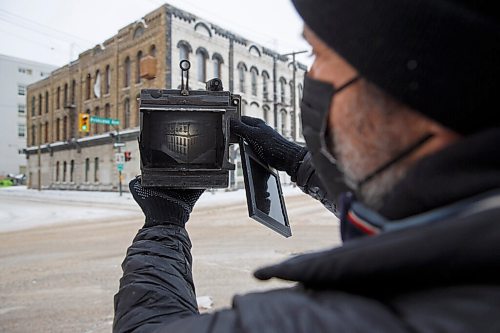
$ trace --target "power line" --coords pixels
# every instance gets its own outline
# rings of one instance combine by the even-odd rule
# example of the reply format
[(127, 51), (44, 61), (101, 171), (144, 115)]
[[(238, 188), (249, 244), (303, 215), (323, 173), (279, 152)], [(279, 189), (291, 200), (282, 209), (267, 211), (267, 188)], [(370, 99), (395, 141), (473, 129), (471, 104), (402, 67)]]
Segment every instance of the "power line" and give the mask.
[(94, 42), (78, 36), (69, 33), (64, 31), (59, 30), (49, 26), (33, 20), (27, 18), (11, 12), (7, 11), (3, 9), (0, 9), (0, 12), (4, 12), (4, 15), (10, 16), (41, 27), (51, 30), (56, 33), (62, 35), (66, 36), (73, 43), (75, 38), (83, 42), (93, 44)]

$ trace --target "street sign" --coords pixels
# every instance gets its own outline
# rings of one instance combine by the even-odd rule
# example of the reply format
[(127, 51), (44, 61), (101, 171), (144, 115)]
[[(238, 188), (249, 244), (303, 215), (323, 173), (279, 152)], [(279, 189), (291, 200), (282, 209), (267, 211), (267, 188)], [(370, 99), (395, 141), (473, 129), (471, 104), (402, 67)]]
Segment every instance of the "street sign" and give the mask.
[(110, 125), (118, 126), (120, 123), (119, 119), (105, 118), (95, 116), (91, 116), (90, 118), (90, 122), (93, 123), (99, 124)]
[(122, 166), (125, 161), (125, 157), (123, 153), (115, 153), (115, 163), (118, 165), (122, 164)]
[(122, 170), (123, 172), (124, 164), (120, 163), (121, 164), (117, 164), (117, 170), (121, 172)]
[(121, 147), (125, 147), (127, 145), (124, 143), (114, 143), (114, 147), (117, 148)]

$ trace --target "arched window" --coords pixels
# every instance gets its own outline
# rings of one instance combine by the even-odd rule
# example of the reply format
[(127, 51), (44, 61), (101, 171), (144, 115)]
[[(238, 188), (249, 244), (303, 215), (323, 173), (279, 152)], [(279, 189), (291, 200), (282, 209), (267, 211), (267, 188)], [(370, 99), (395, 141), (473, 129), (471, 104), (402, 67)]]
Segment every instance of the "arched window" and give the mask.
[(68, 103), (68, 85), (66, 82), (64, 86), (63, 101), (63, 107), (66, 107)]
[(156, 47), (153, 43), (153, 46), (152, 44), (149, 51), (149, 55), (153, 57), (156, 57)]
[[(108, 102), (105, 106), (104, 117), (106, 118), (110, 118), (110, 105)], [(105, 125), (105, 131), (108, 132), (109, 132), (110, 128), (110, 125)]]
[(45, 93), (45, 113), (49, 113), (49, 94), (47, 90)]
[(280, 98), (281, 104), (285, 105), (285, 99), (286, 93), (285, 91), (286, 81), (282, 76), (280, 79)]
[(32, 146), (35, 145), (36, 129), (35, 125), (32, 125), (31, 128), (31, 144)]
[(295, 97), (294, 84), (292, 79), (289, 83), (290, 91), (290, 105), (294, 105), (294, 95)]
[(269, 75), (266, 70), (262, 72), (263, 88), (263, 100), (265, 101), (269, 101), (269, 89), (268, 85), (269, 81)]
[(42, 115), (42, 96), (43, 95), (39, 94), (38, 109), (38, 115)]
[(287, 113), (285, 109), (282, 109), (280, 112), (280, 126), (281, 124), (280, 128), (281, 132), (280, 133), (284, 136), (286, 136), (287, 118)]
[(67, 163), (65, 160), (63, 163), (63, 177), (62, 181), (65, 182), (66, 182), (67, 170)]
[(248, 102), (244, 100), (242, 100), (241, 107), (241, 109), (242, 115), (246, 115), (247, 114), (247, 110)]
[(208, 58), (208, 52), (203, 48), (198, 48), (196, 52), (197, 70), (197, 80), (200, 82), (206, 82), (206, 62)]
[(34, 117), (35, 115), (35, 98), (36, 97), (32, 96), (31, 103), (31, 116)]
[(86, 77), (86, 98), (87, 100), (91, 98), (91, 75), (89, 72)]
[(212, 57), (213, 63), (213, 74), (214, 78), (217, 78), (222, 79), (222, 69), (223, 59), (221, 55), (217, 53), (214, 53)]
[(130, 103), (129, 98), (126, 98), (124, 102), (124, 129), (129, 128), (130, 126)]
[(251, 76), (251, 92), (253, 96), (257, 96), (257, 80), (258, 72), (257, 68), (253, 67), (252, 66), (250, 70)]
[(56, 163), (56, 171), (55, 169), (56, 173), (55, 180), (57, 182), (59, 182), (60, 178), (60, 173), (59, 175), (60, 169), (60, 163), (58, 160)]
[[(71, 160), (70, 165), (70, 182), (74, 182), (74, 172), (75, 164), (74, 160)], [(66, 174), (66, 171), (65, 172)]]
[(109, 94), (110, 93), (111, 79), (110, 65), (107, 65), (105, 69), (105, 75), (104, 90), (105, 94)]
[[(97, 123), (95, 123), (94, 126), (94, 131), (93, 129), (94, 134), (99, 134), (100, 130), (100, 125)], [(100, 115), (100, 110), (99, 106), (97, 106), (95, 107), (95, 111), (94, 115), (97, 117), (101, 116)]]
[(75, 104), (76, 92), (76, 81), (74, 80), (72, 80), (71, 93), (71, 102), (73, 106)]
[(99, 180), (99, 159), (100, 158), (96, 157), (94, 159), (94, 182), (96, 182), (96, 184)]
[(48, 143), (49, 141), (49, 125), (48, 121), (45, 122), (44, 133), (44, 143)]
[(95, 74), (95, 79), (94, 88), (93, 86), (94, 97), (99, 98), (101, 97), (101, 77), (100, 72), (98, 69)]
[(56, 109), (59, 109), (60, 107), (60, 86), (57, 87), (56, 100)]
[(142, 51), (140, 51), (137, 53), (136, 60), (136, 83), (140, 83), (141, 81), (140, 65), (143, 54)]
[(91, 159), (87, 158), (85, 160), (85, 181), (86, 183), (90, 180), (88, 180), (88, 175), (90, 167), (90, 160)]
[(60, 141), (61, 140), (60, 135), (61, 122), (60, 120), (62, 119), (58, 118), (57, 117), (56, 124), (56, 141)]
[(130, 58), (128, 57), (127, 56), (124, 62), (124, 87), (129, 87), (130, 83)]
[(301, 102), (303, 97), (303, 89), (302, 84), (299, 84), (298, 87), (298, 101)]
[(245, 93), (245, 73), (247, 70), (247, 68), (245, 64), (241, 62), (238, 65), (238, 69), (239, 85), (239, 89), (241, 93)]
[(68, 140), (68, 117), (66, 116), (64, 116), (63, 121), (63, 140)]
[(269, 123), (270, 119), (269, 114), (270, 116), (270, 107), (266, 105), (264, 105), (262, 109), (263, 109), (263, 118), (266, 123)]
[(182, 40), (178, 42), (177, 46), (179, 49), (179, 60), (189, 60), (189, 53), (193, 52), (192, 51), (192, 48), (190, 44), (186, 41)]
[(135, 113), (134, 126), (139, 126), (139, 122), (140, 108), (140, 93), (137, 93), (135, 101), (136, 101), (135, 106), (136, 104)]

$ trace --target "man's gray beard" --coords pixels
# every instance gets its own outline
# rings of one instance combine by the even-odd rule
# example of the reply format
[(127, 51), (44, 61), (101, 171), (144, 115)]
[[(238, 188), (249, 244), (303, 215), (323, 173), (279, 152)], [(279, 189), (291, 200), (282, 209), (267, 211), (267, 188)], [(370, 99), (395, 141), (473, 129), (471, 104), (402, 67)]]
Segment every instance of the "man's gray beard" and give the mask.
[[(339, 169), (344, 173), (344, 179), (347, 184), (352, 183), (357, 184), (367, 176), (371, 174), (374, 170), (367, 167), (372, 165), (372, 160), (368, 153), (359, 152), (349, 141), (340, 139), (334, 133), (335, 148), (335, 152)], [(383, 206), (384, 200), (394, 187), (405, 175), (407, 169), (399, 165), (394, 165), (380, 174), (379, 174), (362, 186), (356, 193), (359, 199), (369, 207), (376, 210)]]

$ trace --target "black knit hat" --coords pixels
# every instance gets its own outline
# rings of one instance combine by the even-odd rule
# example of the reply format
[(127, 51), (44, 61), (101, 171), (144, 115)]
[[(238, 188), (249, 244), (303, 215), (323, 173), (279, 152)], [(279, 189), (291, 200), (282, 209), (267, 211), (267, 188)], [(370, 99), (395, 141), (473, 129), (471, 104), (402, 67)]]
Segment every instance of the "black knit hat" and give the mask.
[(359, 71), (361, 75), (400, 101), (459, 133), (470, 134), (490, 127), (500, 127), (500, 111), (498, 100), (500, 96), (500, 15), (496, 1), (475, 0), (382, 0), (292, 0), (295, 6), (309, 28), (328, 45), (337, 52)]

